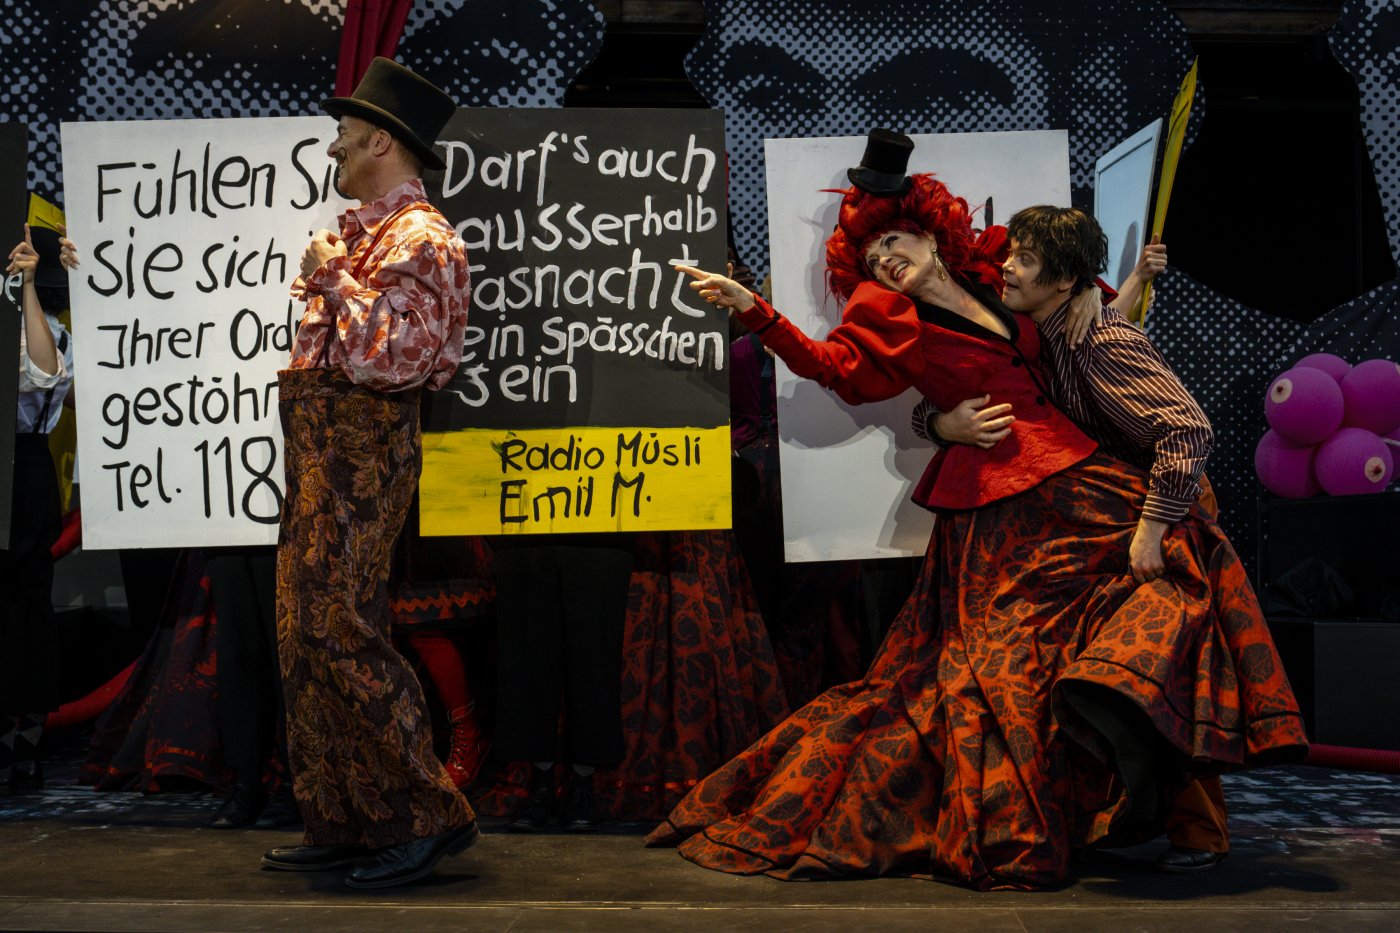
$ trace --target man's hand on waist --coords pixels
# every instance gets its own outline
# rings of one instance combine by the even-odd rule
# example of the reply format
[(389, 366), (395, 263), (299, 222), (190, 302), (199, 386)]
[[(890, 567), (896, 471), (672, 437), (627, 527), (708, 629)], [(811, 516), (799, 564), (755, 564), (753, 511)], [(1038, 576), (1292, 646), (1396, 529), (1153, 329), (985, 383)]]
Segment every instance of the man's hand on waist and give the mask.
[(336, 232), (323, 229), (316, 233), (302, 256), (301, 263), (302, 278), (309, 278), (316, 270), (335, 257), (349, 255), (344, 243)]
[(1011, 424), (1017, 419), (1008, 413), (1013, 407), (1009, 404), (990, 405), (990, 394), (978, 398), (964, 400), (950, 412), (941, 413), (934, 418), (932, 426), (938, 442), (948, 442), (975, 446), (985, 449), (992, 448), (1012, 431)]

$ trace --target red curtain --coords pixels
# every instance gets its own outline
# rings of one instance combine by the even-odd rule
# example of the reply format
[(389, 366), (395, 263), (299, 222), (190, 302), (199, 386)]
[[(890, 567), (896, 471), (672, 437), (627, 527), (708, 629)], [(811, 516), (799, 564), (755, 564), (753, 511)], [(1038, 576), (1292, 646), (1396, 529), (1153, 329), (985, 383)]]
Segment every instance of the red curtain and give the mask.
[(350, 0), (347, 7), (337, 71), (335, 96), (349, 97), (375, 56), (393, 57), (407, 17), (414, 0)]

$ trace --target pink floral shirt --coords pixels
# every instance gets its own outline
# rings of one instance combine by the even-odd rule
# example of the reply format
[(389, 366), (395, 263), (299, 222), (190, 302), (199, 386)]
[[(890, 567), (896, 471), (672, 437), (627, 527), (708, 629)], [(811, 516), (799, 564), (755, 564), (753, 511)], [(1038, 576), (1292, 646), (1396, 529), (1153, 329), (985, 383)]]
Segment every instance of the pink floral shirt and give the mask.
[[(357, 384), (382, 392), (409, 389), (425, 385), (438, 390), (450, 380), (462, 357), (470, 291), (470, 277), (464, 244), (446, 219), (428, 206), (422, 182), (416, 179), (399, 186), (372, 203), (345, 212), (338, 220), (349, 256), (333, 258), (305, 279), (298, 277), (292, 286), (292, 296), (307, 302), (288, 368), (339, 367)], [(425, 209), (399, 213), (383, 236), (374, 242), (382, 224), (399, 210), (417, 203)], [(359, 276), (353, 274), (363, 258)]]

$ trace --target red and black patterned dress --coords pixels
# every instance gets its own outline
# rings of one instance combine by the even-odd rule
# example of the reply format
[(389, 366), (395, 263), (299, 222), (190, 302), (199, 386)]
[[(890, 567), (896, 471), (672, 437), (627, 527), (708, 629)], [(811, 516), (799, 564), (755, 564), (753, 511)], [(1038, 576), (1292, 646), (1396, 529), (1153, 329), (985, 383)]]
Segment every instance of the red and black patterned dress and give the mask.
[(869, 282), (857, 288), (827, 341), (810, 341), (763, 302), (740, 317), (794, 370), (855, 403), (892, 397), (913, 385), (945, 412), (964, 399), (987, 394), (1013, 405), (1013, 433), (991, 450), (958, 446), (935, 455), (914, 497), (939, 515), (918, 584), (863, 682), (832, 688), (697, 786), (648, 840), (654, 844), (679, 842), (681, 854), (706, 868), (789, 879), (894, 873), (934, 876), (988, 889), (1032, 889), (1066, 877), (1071, 848), (1155, 834), (1174, 785), (1195, 776), (1303, 758), (1307, 745), (1298, 708), (1243, 568), (1218, 526), (1198, 506), (1163, 539), (1166, 575), (1139, 587), (1129, 572), (1128, 550), (1147, 494), (1148, 474), (1105, 455), (1049, 402), (1039, 370), (1037, 329), (1018, 326), (989, 283), (964, 286), (1008, 327), (1010, 339), (972, 325), (954, 327), (935, 310)]

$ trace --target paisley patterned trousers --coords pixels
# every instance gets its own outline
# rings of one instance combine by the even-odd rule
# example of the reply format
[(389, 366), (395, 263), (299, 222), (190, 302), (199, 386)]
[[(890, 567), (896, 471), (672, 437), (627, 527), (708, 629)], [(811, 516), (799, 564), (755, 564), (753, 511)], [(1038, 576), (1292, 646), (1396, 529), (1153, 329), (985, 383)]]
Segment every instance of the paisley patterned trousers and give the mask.
[(305, 819), (305, 845), (363, 843), (378, 849), (450, 830), (473, 820), (473, 813), (434, 755), (430, 722), (419, 681), (390, 640), (391, 613), (387, 583), (393, 549), (409, 508), (422, 460), (418, 396), (393, 397), (356, 386), (339, 370), (304, 369), (279, 372), (280, 406), (285, 442), (286, 490), (278, 548), (277, 585), (278, 646), (286, 699), (290, 769), (296, 798)]

